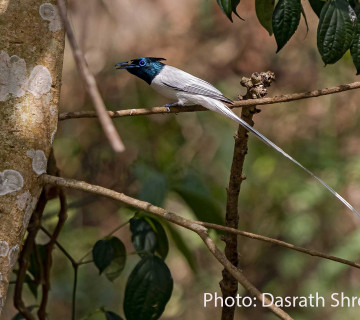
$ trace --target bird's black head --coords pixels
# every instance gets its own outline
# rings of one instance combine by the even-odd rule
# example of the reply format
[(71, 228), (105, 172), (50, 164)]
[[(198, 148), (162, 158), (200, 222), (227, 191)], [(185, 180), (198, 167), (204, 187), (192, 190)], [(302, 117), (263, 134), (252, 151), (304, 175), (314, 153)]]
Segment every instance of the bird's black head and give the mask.
[(129, 61), (116, 64), (116, 69), (125, 69), (129, 72), (144, 80), (149, 84), (151, 84), (152, 80), (158, 75), (165, 65), (161, 61), (167, 59), (162, 58), (146, 57), (141, 58), (133, 59)]

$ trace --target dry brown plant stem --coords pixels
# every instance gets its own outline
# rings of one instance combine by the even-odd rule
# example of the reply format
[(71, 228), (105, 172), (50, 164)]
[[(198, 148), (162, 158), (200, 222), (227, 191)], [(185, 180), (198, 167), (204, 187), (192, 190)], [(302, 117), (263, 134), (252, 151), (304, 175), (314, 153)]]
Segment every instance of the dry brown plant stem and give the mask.
[(61, 0), (57, 0), (60, 15), (64, 24), (65, 30), (71, 46), (76, 64), (86, 89), (95, 107), (97, 117), (98, 117), (104, 132), (115, 152), (121, 152), (125, 150), (123, 143), (106, 109), (105, 105), (98, 88), (94, 77), (88, 67), (86, 61), (82, 52), (77, 44), (76, 40), (69, 21), (67, 17), (65, 1)]
[[(238, 201), (241, 185), (245, 177), (243, 173), (243, 167), (248, 148), (248, 132), (243, 126), (239, 125), (235, 136), (235, 140), (233, 156), (229, 182), (227, 189), (227, 193), (226, 214), (225, 218), (226, 226), (234, 229), (238, 229), (239, 220)], [(243, 77), (241, 81), (241, 85), (247, 88), (247, 92), (244, 97), (244, 101), (250, 101), (255, 98), (263, 97), (267, 92), (265, 88), (269, 86), (275, 75), (271, 71), (266, 73), (255, 73), (249, 78)], [(235, 268), (239, 268), (238, 239), (237, 234), (231, 233), (225, 233), (223, 239), (225, 242), (225, 255)], [(223, 279), (219, 282), (224, 300), (229, 297), (235, 298), (237, 294), (238, 286), (237, 280), (230, 273), (225, 267), (222, 272)], [(241, 114), (242, 119), (251, 126), (254, 126), (253, 118), (254, 114), (260, 111), (254, 106), (243, 108)], [(230, 306), (224, 305), (222, 309), (222, 320), (234, 320), (236, 305)]]

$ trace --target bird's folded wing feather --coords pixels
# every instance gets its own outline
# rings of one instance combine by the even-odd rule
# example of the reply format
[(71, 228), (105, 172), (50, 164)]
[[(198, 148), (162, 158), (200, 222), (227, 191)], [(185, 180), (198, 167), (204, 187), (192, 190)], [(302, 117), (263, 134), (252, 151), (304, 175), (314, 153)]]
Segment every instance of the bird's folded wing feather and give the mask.
[(181, 91), (196, 95), (202, 95), (231, 104), (234, 103), (230, 99), (226, 97), (217, 89), (209, 83), (203, 80), (174, 67), (166, 66), (161, 73), (161, 82), (165, 85), (178, 91)]

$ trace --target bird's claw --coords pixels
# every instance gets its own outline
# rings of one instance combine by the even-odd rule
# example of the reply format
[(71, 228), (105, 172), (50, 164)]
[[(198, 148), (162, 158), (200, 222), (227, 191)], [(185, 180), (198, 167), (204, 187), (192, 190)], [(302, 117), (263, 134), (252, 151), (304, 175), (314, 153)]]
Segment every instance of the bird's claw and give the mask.
[(170, 114), (171, 110), (170, 108), (173, 107), (178, 107), (179, 105), (179, 103), (178, 102), (174, 102), (176, 103), (166, 104), (164, 106)]

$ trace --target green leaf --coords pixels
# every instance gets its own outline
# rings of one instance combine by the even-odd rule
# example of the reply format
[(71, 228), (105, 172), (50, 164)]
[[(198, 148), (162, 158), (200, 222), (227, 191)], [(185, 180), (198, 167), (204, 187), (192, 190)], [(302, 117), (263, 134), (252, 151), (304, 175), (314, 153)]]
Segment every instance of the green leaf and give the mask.
[(192, 252), (186, 242), (181, 235), (170, 223), (166, 223), (166, 227), (169, 232), (172, 239), (176, 247), (184, 257), (192, 270), (196, 273), (197, 272), (197, 268), (195, 263), (194, 256)]
[(205, 183), (195, 174), (188, 173), (182, 182), (177, 184), (173, 189), (186, 203), (191, 209), (194, 213), (198, 220), (219, 224), (224, 224), (222, 213), (217, 203), (213, 200), (212, 196)]
[(323, 7), (325, 3), (325, 1), (321, 0), (309, 0), (310, 5), (311, 7), (318, 17), (320, 17), (320, 14)]
[(163, 260), (156, 256), (147, 256), (139, 262), (131, 273), (129, 277), (126, 285), (124, 301), (124, 311), (127, 320), (154, 320), (159, 319), (165, 308), (165, 307), (171, 296), (173, 288), (173, 280), (170, 271)]
[(105, 316), (106, 320), (122, 320), (124, 319), (115, 313), (111, 311), (105, 311)]
[[(106, 275), (110, 281), (116, 278), (124, 268), (126, 260), (126, 252), (125, 247), (121, 240), (117, 237), (111, 236), (112, 237), (107, 237), (101, 240), (97, 241), (92, 250), (93, 258), (95, 264), (99, 270), (100, 275), (105, 269), (109, 272)], [(107, 269), (109, 266), (111, 268)]]
[(357, 18), (355, 23), (356, 23), (355, 27), (354, 38), (353, 42), (350, 48), (350, 51), (353, 62), (356, 68), (357, 72), (356, 74), (359, 75), (360, 73), (360, 23), (358, 19)]
[(301, 15), (301, 0), (280, 0), (277, 4), (273, 13), (272, 24), (273, 30), (278, 47), (276, 52), (279, 52), (289, 40), (295, 32), (299, 24)]
[(255, 4), (256, 14), (258, 19), (260, 23), (268, 32), (270, 36), (273, 34), (272, 23), (272, 19), (274, 8), (275, 0), (255, 0)]
[(130, 220), (130, 229), (132, 233), (132, 240), (134, 247), (138, 253), (141, 258), (147, 255), (143, 252), (158, 253), (164, 260), (168, 254), (169, 246), (168, 241), (165, 230), (162, 226), (156, 219), (145, 216), (141, 217), (135, 217)]
[(141, 188), (139, 192), (138, 197), (140, 200), (149, 202), (154, 205), (158, 206), (162, 206), (168, 191), (168, 185), (166, 177), (160, 173), (147, 166), (138, 166), (135, 173), (137, 178), (141, 183)]
[(354, 29), (354, 21), (357, 17), (350, 14), (349, 8), (351, 8), (346, 0), (328, 0), (322, 9), (317, 32), (317, 46), (323, 61), (326, 64), (332, 64), (338, 61), (345, 53), (349, 49), (353, 39)]
[(240, 0), (217, 0), (217, 2), (222, 11), (224, 12), (231, 22), (233, 22), (232, 17), (232, 13), (233, 13), (241, 19), (243, 20), (239, 15), (236, 10), (237, 7), (240, 2)]
[(105, 269), (104, 273), (107, 278), (109, 281), (113, 281), (120, 276), (125, 266), (126, 260), (126, 250), (124, 245), (119, 239), (114, 237), (112, 244), (114, 251), (114, 257), (109, 266)]

